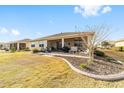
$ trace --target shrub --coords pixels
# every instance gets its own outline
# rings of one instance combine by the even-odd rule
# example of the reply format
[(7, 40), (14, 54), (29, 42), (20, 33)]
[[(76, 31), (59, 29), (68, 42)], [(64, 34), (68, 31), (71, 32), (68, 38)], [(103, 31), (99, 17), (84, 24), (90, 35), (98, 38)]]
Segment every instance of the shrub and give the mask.
[(38, 53), (40, 51), (37, 49), (33, 49), (32, 52), (34, 53)]
[(97, 56), (104, 57), (105, 55), (105, 53), (101, 51), (97, 50), (93, 53)]
[(124, 51), (124, 47), (122, 46), (123, 47), (119, 47), (119, 51), (122, 51), (120, 52)]
[(16, 48), (12, 47), (14, 48), (11, 48), (10, 52), (12, 53), (16, 52)]
[(80, 66), (82, 68), (86, 68), (88, 66), (85, 64), (81, 63)]

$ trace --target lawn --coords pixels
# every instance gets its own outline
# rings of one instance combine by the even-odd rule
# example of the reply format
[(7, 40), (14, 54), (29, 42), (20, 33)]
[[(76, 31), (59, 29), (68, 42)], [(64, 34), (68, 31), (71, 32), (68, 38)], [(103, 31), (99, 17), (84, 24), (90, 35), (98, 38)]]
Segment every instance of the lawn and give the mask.
[(110, 87), (114, 88), (117, 87), (124, 87), (124, 80), (112, 82), (109, 82), (98, 80), (93, 79), (83, 75), (77, 73), (72, 70), (71, 69), (67, 64), (58, 58), (54, 57), (50, 57), (39, 55), (35, 55), (28, 52), (19, 52), (15, 53), (0, 53), (0, 87), (27, 87), (25, 88), (31, 87), (35, 88), (39, 87), (42, 88), (53, 87), (51, 88), (59, 87), (63, 88), (71, 87), (75, 87), (90, 88), (97, 87), (101, 88), (105, 87), (109, 88)]
[(106, 49), (104, 50), (103, 50), (106, 54), (114, 58), (123, 62), (124, 62), (124, 52), (115, 51), (113, 50)]

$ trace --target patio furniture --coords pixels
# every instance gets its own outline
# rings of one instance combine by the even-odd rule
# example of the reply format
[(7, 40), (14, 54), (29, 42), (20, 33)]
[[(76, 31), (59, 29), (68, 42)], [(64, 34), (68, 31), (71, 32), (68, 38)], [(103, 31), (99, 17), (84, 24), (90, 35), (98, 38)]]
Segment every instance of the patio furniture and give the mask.
[(88, 54), (89, 52), (88, 48), (87, 50), (84, 51), (84, 54)]
[(88, 49), (86, 50), (84, 50), (79, 53), (82, 55), (88, 55), (89, 51)]
[(76, 53), (78, 51), (78, 47), (71, 47), (70, 51), (68, 52), (72, 53)]

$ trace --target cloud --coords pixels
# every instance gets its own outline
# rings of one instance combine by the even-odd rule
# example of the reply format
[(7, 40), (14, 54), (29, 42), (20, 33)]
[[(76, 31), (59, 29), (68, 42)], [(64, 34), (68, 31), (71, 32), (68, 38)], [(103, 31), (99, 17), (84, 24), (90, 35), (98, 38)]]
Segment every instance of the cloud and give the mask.
[(103, 8), (102, 13), (106, 13), (111, 12), (112, 9), (108, 6), (107, 6)]
[(12, 28), (11, 33), (16, 36), (20, 35), (20, 32), (18, 30), (14, 29), (13, 30)]
[(0, 34), (9, 35), (9, 34), (17, 36), (21, 34), (20, 33), (18, 30), (14, 29), (11, 30), (4, 27), (0, 28)]
[(81, 5), (79, 6), (75, 6), (74, 8), (74, 12), (77, 13), (81, 14), (83, 17), (96, 16), (97, 16), (104, 13), (104, 14), (110, 12), (111, 12), (112, 9), (108, 6), (100, 6), (102, 5), (96, 6), (91, 6)]
[(4, 27), (0, 29), (0, 33), (4, 34), (8, 33), (8, 30)]

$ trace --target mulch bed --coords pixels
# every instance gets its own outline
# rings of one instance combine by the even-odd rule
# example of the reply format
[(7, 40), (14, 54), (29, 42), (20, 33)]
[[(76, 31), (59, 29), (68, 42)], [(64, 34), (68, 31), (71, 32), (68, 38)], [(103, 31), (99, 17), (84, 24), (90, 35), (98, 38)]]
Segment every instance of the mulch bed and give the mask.
[[(120, 73), (120, 72), (124, 71), (124, 65), (120, 64), (116, 62), (117, 63), (114, 62), (110, 62), (102, 60), (100, 59), (102, 58), (96, 57), (98, 58), (96, 59), (100, 61), (95, 61), (92, 63), (89, 64), (89, 66), (87, 61), (89, 60), (86, 58), (82, 58), (72, 57), (58, 56), (64, 58), (70, 62), (73, 66), (83, 71), (94, 74), (99, 75), (107, 75)], [(79, 64), (86, 64), (87, 66), (83, 68), (79, 66), (81, 65)]]

